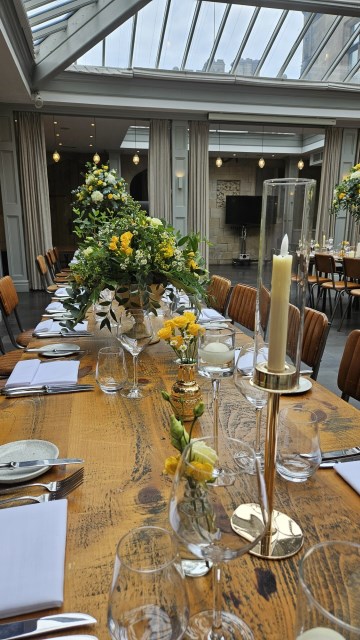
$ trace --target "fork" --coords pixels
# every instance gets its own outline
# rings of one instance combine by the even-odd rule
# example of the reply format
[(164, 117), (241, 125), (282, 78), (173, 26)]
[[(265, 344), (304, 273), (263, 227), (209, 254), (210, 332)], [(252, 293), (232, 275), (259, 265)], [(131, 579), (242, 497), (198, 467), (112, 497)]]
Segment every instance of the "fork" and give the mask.
[(19, 485), (14, 487), (2, 489), (0, 491), (0, 495), (3, 495), (11, 493), (22, 490), (26, 488), (37, 487), (42, 487), (50, 492), (55, 492), (73, 485), (78, 486), (78, 482), (82, 483), (84, 474), (84, 467), (78, 469), (70, 475), (65, 478), (58, 481), (54, 481), (47, 483), (32, 483), (23, 485)]
[(83, 480), (81, 477), (76, 483), (63, 487), (56, 491), (52, 491), (47, 494), (43, 494), (39, 496), (22, 496), (9, 498), (5, 500), (0, 500), (0, 507), (9, 503), (12, 503), (20, 501), (34, 502), (38, 503), (47, 502), (64, 498), (72, 491), (76, 488), (82, 484)]

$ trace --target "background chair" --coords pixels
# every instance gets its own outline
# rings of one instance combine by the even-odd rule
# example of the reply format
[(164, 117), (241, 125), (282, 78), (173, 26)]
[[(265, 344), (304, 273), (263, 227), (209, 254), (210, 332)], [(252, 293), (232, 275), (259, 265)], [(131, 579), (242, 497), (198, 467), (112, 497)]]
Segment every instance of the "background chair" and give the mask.
[(228, 315), (232, 323), (236, 322), (254, 333), (255, 327), (255, 320), (256, 298), (257, 291), (256, 288), (242, 284), (236, 284), (233, 289), (230, 297), (228, 309)]
[[(317, 309), (322, 298), (323, 302), (323, 311), (325, 311), (326, 297), (326, 293), (328, 292), (329, 303), (330, 307), (330, 324), (334, 317), (337, 307), (340, 301), (340, 308), (342, 314), (342, 296), (345, 291), (345, 281), (337, 279), (339, 274), (336, 268), (335, 260), (332, 255), (322, 254), (315, 254), (315, 262), (316, 274), (318, 278), (318, 283), (320, 292), (318, 298), (317, 305)], [(332, 307), (331, 291), (335, 292), (334, 305), (333, 310)], [(347, 287), (350, 288), (354, 288), (357, 286), (348, 282)], [(324, 274), (328, 281), (321, 282), (322, 274)]]
[(9, 377), (12, 371), (15, 366), (22, 358), (22, 352), (17, 349), (12, 351), (6, 352), (2, 339), (0, 337), (0, 353), (4, 355), (0, 355), (0, 377), (5, 378)]
[(349, 335), (346, 342), (342, 358), (340, 363), (337, 381), (338, 387), (342, 393), (341, 398), (346, 401), (351, 397), (360, 402), (360, 330), (354, 330)]
[(312, 373), (310, 377), (315, 380), (317, 379), (321, 361), (324, 351), (326, 342), (330, 327), (330, 324), (325, 313), (319, 311), (311, 308), (305, 307), (304, 322), (302, 348), (302, 354), (301, 358), (302, 362), (312, 368)]
[(210, 283), (208, 287), (207, 293), (209, 300), (209, 306), (215, 309), (223, 315), (225, 315), (231, 291), (232, 284), (230, 280), (224, 277), (216, 275), (213, 275), (211, 278)]
[(58, 289), (58, 285), (53, 283), (49, 270), (46, 263), (44, 255), (38, 255), (36, 258), (36, 265), (40, 274), (45, 290), (49, 293), (54, 293)]
[(360, 300), (360, 258), (354, 258), (344, 257), (343, 260), (344, 285), (344, 291), (348, 296), (348, 301), (345, 309), (343, 313), (338, 331), (341, 330), (343, 322), (348, 311), (351, 312), (351, 303), (355, 300)]
[[(32, 329), (25, 331), (22, 326), (17, 309), (19, 302), (18, 296), (12, 279), (10, 276), (6, 276), (0, 279), (0, 308), (8, 334), (13, 345), (17, 348), (25, 348), (31, 340), (34, 329)], [(21, 333), (15, 337), (10, 321), (13, 315)]]
[(52, 248), (46, 252), (45, 257), (46, 262), (52, 279), (55, 284), (62, 284), (68, 280), (69, 274), (61, 271), (57, 271), (57, 263), (55, 254)]

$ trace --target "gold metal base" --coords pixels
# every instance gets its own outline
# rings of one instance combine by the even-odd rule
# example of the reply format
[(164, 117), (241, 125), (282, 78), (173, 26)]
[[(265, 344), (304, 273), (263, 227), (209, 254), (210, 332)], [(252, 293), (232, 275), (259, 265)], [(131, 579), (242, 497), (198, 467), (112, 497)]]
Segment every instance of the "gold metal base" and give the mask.
[[(254, 555), (268, 559), (283, 559), (291, 556), (295, 554), (302, 548), (303, 542), (303, 536), (302, 531), (297, 523), (288, 516), (274, 509), (272, 516), (272, 533), (267, 535), (256, 545), (248, 552)], [(246, 539), (251, 541), (258, 537), (263, 529), (263, 523), (261, 510), (258, 504), (249, 503), (241, 505), (235, 510), (231, 518), (231, 525), (233, 529), (237, 534)]]

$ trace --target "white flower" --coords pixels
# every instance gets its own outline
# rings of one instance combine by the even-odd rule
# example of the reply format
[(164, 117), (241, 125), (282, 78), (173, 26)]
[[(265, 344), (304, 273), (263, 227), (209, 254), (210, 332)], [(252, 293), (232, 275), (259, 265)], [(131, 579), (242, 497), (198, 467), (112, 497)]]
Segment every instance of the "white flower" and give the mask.
[(96, 190), (91, 194), (91, 198), (93, 202), (99, 202), (103, 201), (103, 195), (100, 191)]
[(87, 247), (87, 248), (83, 250), (83, 254), (86, 258), (87, 257), (93, 253), (93, 248), (91, 247)]
[(106, 180), (108, 184), (115, 185), (116, 181), (116, 179), (112, 174), (108, 174)]
[(94, 180), (94, 176), (91, 174), (87, 174), (85, 182), (87, 186), (88, 185), (91, 184)]
[(157, 227), (163, 226), (163, 225), (162, 221), (158, 218), (154, 217), (151, 217), (149, 220), (149, 222), (150, 226)]
[(214, 465), (217, 459), (217, 454), (215, 450), (208, 446), (205, 442), (201, 441), (194, 441), (192, 445), (192, 460), (202, 463), (208, 463)]
[(352, 179), (356, 178), (360, 178), (360, 170), (356, 170), (358, 171), (355, 171), (350, 174), (350, 178)]

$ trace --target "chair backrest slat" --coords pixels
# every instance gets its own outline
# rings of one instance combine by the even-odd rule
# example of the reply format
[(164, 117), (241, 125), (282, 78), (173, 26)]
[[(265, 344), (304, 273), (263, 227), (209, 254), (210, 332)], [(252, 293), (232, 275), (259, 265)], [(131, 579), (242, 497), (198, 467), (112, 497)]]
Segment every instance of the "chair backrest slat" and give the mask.
[(348, 336), (340, 363), (337, 382), (339, 388), (342, 393), (341, 397), (345, 400), (348, 401), (350, 397), (360, 401), (360, 330), (354, 330)]

